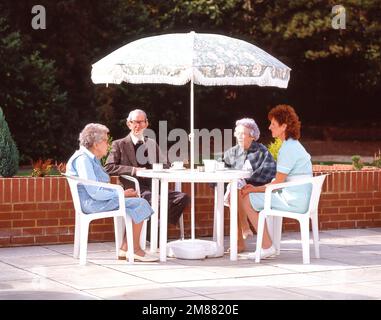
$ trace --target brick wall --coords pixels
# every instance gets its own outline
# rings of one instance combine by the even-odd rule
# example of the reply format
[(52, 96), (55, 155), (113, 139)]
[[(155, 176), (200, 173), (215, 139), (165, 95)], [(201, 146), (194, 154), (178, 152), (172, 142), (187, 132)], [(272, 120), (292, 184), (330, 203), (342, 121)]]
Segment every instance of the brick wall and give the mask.
[[(324, 183), (319, 205), (319, 228), (323, 230), (332, 229), (359, 228), (376, 227), (381, 227), (381, 170), (375, 170), (349, 171), (331, 172)], [(315, 174), (320, 174), (324, 172), (315, 172)], [(286, 225), (286, 231), (288, 226)]]
[[(42, 178), (19, 177), (15, 178), (0, 178), (0, 247), (43, 244), (72, 243), (74, 230), (74, 212), (69, 188), (65, 178), (61, 177), (46, 177)], [(331, 171), (324, 184), (319, 209), (319, 230), (347, 228), (381, 227), (381, 170), (375, 170), (349, 171)], [(214, 192), (207, 184), (196, 184), (196, 236), (212, 236)], [(112, 219), (103, 219), (92, 222), (89, 237), (91, 241), (110, 241), (114, 239)], [(299, 227), (293, 220), (284, 219), (284, 229), (290, 231), (298, 231)], [(190, 236), (190, 210), (187, 209), (184, 216), (186, 236)], [(169, 228), (168, 237), (173, 238), (179, 237), (179, 228), (173, 226)], [(225, 207), (225, 234), (229, 234), (229, 212)], [(315, 174), (327, 173), (327, 168), (316, 168)], [(184, 184), (183, 191), (190, 194), (190, 184)]]

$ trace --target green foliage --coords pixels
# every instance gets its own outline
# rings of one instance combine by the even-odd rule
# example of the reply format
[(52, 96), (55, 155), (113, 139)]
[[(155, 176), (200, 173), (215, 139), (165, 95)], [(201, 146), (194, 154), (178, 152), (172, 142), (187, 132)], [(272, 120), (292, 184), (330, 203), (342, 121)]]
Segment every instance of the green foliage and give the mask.
[(267, 147), (269, 151), (273, 157), (275, 161), (277, 161), (278, 153), (280, 148), (282, 144), (282, 140), (278, 138), (275, 138), (273, 142), (270, 143)]
[(11, 135), (1, 107), (0, 108), (0, 176), (6, 177), (10, 177), (16, 174), (18, 169), (19, 163), (19, 153), (15, 143)]
[(362, 161), (361, 162), (361, 157), (359, 155), (355, 155), (351, 157), (352, 161), (352, 164), (355, 170), (360, 170), (362, 169), (364, 165)]
[(100, 161), (103, 167), (105, 165), (108, 155), (111, 150), (113, 138), (109, 134), (108, 138), (108, 142), (107, 140), (108, 145), (107, 154), (103, 157), (102, 157)]
[(66, 93), (61, 91), (56, 82), (55, 76), (57, 71), (54, 65), (54, 61), (42, 58), (39, 51), (30, 49), (28, 41), (23, 38), (19, 32), (10, 30), (5, 18), (0, 18), (0, 76), (3, 80), (0, 84), (0, 103), (8, 120), (10, 128), (22, 154), (22, 162), (29, 162), (29, 159), (37, 159), (41, 157), (55, 156), (67, 147), (62, 141), (66, 131), (66, 119), (71, 116), (65, 112)]
[[(96, 121), (107, 125), (114, 136), (118, 138), (126, 134), (125, 117), (132, 108), (141, 107), (147, 111), (151, 128), (157, 131), (158, 121), (168, 120), (168, 131), (176, 127), (189, 129), (189, 86), (151, 85), (138, 85), (126, 84), (111, 86), (95, 85), (90, 81), (91, 64), (124, 44), (143, 37), (172, 32), (205, 32), (222, 34), (247, 40), (268, 52), (292, 68), (290, 85), (287, 90), (254, 86), (234, 87), (195, 87), (195, 128), (231, 128), (233, 119), (247, 116), (253, 109), (255, 118), (259, 123), (267, 121), (267, 112), (270, 107), (285, 102), (295, 106), (303, 122), (335, 123), (348, 120), (379, 121), (380, 114), (374, 101), (380, 101), (381, 58), (381, 21), (379, 17), (381, 0), (344, 0), (339, 3), (346, 8), (347, 30), (334, 30), (331, 25), (333, 1), (309, 0), (277, 1), (251, 0), (119, 0), (88, 1), (74, 0), (39, 1), (47, 10), (47, 30), (35, 30), (31, 28), (31, 1), (2, 0), (0, 4), (0, 60), (0, 101), (24, 163), (39, 158), (67, 159), (74, 150), (79, 130), (87, 123)], [(362, 106), (359, 114), (357, 106)]]
[[(330, 59), (350, 59), (357, 65), (361, 63), (364, 67), (353, 75), (349, 74), (354, 70), (345, 70), (355, 87), (375, 87), (380, 80), (381, 66), (380, 52), (381, 48), (381, 22), (380, 18), (381, 2), (377, 0), (362, 1), (358, 0), (345, 0), (338, 3), (334, 1), (308, 0), (299, 0), (295, 1), (256, 1), (252, 8), (253, 12), (251, 29), (253, 34), (259, 36), (279, 53), (283, 51), (288, 59), (294, 56), (294, 61), (322, 61)], [(346, 29), (338, 30), (334, 29), (331, 24), (334, 14), (331, 13), (332, 7), (336, 4), (344, 5), (346, 16)]]
[(229, 13), (233, 13), (240, 1), (230, 0), (220, 1), (222, 0), (187, 0), (185, 1), (169, 0), (165, 6), (163, 3), (162, 9), (166, 11), (161, 18), (162, 24), (169, 28), (183, 27), (188, 25), (192, 28), (199, 30), (205, 28), (212, 28), (223, 25), (224, 21)]

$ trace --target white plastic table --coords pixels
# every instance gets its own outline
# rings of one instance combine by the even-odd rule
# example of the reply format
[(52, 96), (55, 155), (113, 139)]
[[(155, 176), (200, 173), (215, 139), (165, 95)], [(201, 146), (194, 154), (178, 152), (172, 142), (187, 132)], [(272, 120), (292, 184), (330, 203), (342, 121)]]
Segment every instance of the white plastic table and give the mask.
[[(146, 170), (138, 171), (137, 175), (141, 177), (152, 178), (152, 206), (155, 213), (151, 217), (151, 252), (157, 252), (158, 217), (159, 197), (159, 181), (161, 186), (160, 207), (160, 261), (165, 263), (167, 250), (167, 232), (168, 210), (168, 183), (173, 182), (204, 183), (217, 183), (215, 195), (215, 216), (214, 227), (215, 225), (217, 247), (219, 252), (216, 256), (222, 256), (224, 251), (224, 183), (231, 183), (230, 206), (230, 260), (237, 261), (237, 230), (238, 226), (237, 207), (237, 181), (242, 178), (248, 178), (252, 174), (248, 171), (238, 170), (224, 170), (213, 172), (200, 172), (196, 170), (177, 170), (168, 169), (158, 172), (151, 170)], [(194, 236), (194, 225), (192, 225), (192, 239)], [(194, 209), (192, 204), (192, 211)], [(194, 196), (192, 191), (192, 197)]]

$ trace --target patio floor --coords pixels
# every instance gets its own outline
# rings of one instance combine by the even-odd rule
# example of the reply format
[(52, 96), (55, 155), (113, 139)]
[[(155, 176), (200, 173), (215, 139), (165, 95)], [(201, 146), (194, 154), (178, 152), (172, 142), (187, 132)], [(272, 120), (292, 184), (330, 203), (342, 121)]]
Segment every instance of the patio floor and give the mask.
[[(281, 254), (275, 258), (264, 260), (259, 264), (247, 259), (247, 253), (240, 254), (237, 262), (231, 262), (227, 254), (221, 258), (210, 258), (203, 260), (190, 260), (168, 259), (167, 263), (137, 263), (133, 265), (115, 259), (114, 244), (110, 242), (89, 244), (88, 261), (87, 266), (80, 266), (72, 256), (73, 244), (6, 248), (0, 248), (0, 299), (34, 299), (38, 300), (63, 299), (78, 299), (184, 300), (249, 300), (262, 299), (280, 300), (343, 299), (381, 299), (381, 228), (373, 229), (354, 229), (321, 231), (321, 258), (315, 260), (311, 244), (311, 265), (303, 265), (301, 247), (298, 241), (299, 233), (283, 233)], [(249, 251), (254, 249), (254, 241), (250, 240)]]

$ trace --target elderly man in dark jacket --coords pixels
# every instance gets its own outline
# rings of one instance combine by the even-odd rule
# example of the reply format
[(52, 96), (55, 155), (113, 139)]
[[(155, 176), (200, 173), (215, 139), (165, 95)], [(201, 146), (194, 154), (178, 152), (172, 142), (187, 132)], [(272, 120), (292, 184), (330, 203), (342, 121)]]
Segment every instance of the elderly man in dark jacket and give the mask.
[[(148, 126), (148, 121), (146, 113), (141, 109), (132, 110), (127, 119), (127, 125), (131, 132), (124, 138), (113, 141), (111, 150), (106, 161), (105, 169), (109, 175), (128, 175), (136, 177), (139, 181), (141, 192), (141, 196), (151, 203), (151, 179), (147, 178), (137, 177), (136, 174), (139, 170), (152, 169), (152, 163), (158, 162), (167, 163), (166, 159), (161, 153), (158, 145), (154, 140), (144, 137), (143, 132)], [(189, 196), (185, 193), (173, 191), (169, 191), (168, 198), (168, 222), (171, 224), (177, 224), (179, 219), (185, 208), (190, 201)], [(133, 187), (130, 181), (120, 178), (125, 189)]]

